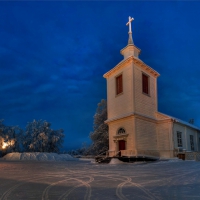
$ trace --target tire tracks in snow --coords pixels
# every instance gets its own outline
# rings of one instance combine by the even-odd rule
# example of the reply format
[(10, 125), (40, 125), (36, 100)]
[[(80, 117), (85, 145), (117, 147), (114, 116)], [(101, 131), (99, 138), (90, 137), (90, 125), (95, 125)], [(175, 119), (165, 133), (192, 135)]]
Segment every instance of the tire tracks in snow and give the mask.
[[(148, 190), (146, 189), (141, 185), (137, 183), (132, 182), (132, 178), (131, 177), (127, 177), (119, 175), (118, 176), (120, 177), (113, 177), (113, 175), (109, 176), (107, 175), (103, 175), (99, 174), (99, 175), (96, 174), (95, 176), (99, 176), (107, 178), (114, 180), (123, 181), (119, 184), (118, 185), (116, 189), (116, 193), (117, 197), (121, 200), (127, 200), (127, 199), (124, 195), (122, 191), (122, 190), (124, 186), (124, 185), (129, 184), (137, 188), (147, 195), (144, 197), (143, 198), (154, 200), (159, 200), (160, 198), (156, 196)], [(127, 179), (124, 181), (123, 182), (124, 179), (125, 178)]]
[(132, 179), (129, 177), (128, 176), (127, 180), (119, 184), (116, 189), (116, 194), (120, 200), (127, 200), (127, 199), (122, 193), (122, 189), (125, 184), (130, 183)]
[(38, 178), (39, 177), (35, 178), (33, 178), (23, 179), (19, 181), (23, 181), (23, 182), (16, 184), (3, 193), (1, 197), (0, 196), (0, 200), (7, 200), (8, 197), (14, 190), (23, 185), (26, 184), (27, 180), (28, 182), (31, 181), (36, 181), (48, 178), (52, 178), (54, 176), (50, 176), (48, 177), (44, 177), (40, 178), (42, 177)]
[[(145, 193), (146, 195), (146, 197), (143, 197), (148, 199), (157, 200), (161, 199), (157, 197), (148, 190), (143, 187), (142, 185), (132, 182), (132, 180), (129, 176), (128, 178), (120, 175), (115, 174), (107, 175), (103, 175), (99, 172), (95, 172), (93, 173), (90, 174), (94, 176), (99, 176), (107, 178), (114, 180), (123, 181), (125, 177), (127, 180), (119, 184), (116, 189), (116, 195), (117, 195), (119, 199), (123, 200), (127, 200), (127, 198), (123, 195), (122, 190), (123, 186), (127, 184), (128, 183), (139, 189)], [(84, 172), (86, 171), (80, 171), (76, 174), (80, 174)], [(68, 170), (73, 173), (75, 173), (71, 170)], [(120, 177), (116, 177), (116, 175), (118, 176)], [(136, 177), (138, 177), (137, 175)]]
[(122, 188), (125, 186), (123, 185), (130, 184), (136, 187), (141, 190), (141, 191), (147, 195), (148, 196), (143, 198), (145, 198), (154, 200), (159, 199), (159, 198), (154, 195), (149, 191), (139, 184), (132, 182), (132, 180), (129, 176), (127, 179), (127, 180), (119, 184), (116, 189), (116, 194), (120, 200), (127, 200), (127, 198), (123, 195), (122, 190)]
[[(78, 182), (80, 182), (80, 184), (73, 187), (59, 197), (58, 200), (60, 200), (64, 199), (70, 195), (73, 191), (79, 187), (84, 186), (86, 186), (87, 189), (86, 190), (85, 198), (83, 199), (90, 199), (91, 193), (91, 187), (88, 183), (92, 182), (94, 179), (93, 177), (89, 177), (89, 181), (84, 181), (79, 178), (66, 178), (66, 179), (55, 182), (46, 187), (44, 191), (43, 192), (42, 196), (42, 200), (49, 200), (49, 190), (54, 186), (60, 183), (66, 182), (66, 181), (70, 180), (74, 180)], [(86, 177), (81, 177), (84, 178)]]
[[(191, 181), (192, 183), (192, 178), (194, 178), (195, 179), (199, 174), (200, 169), (192, 169), (192, 171), (187, 172), (183, 174), (184, 173), (180, 173), (180, 174), (175, 176), (172, 178), (171, 179), (169, 183), (171, 183), (167, 186), (168, 190), (171, 188), (172, 192), (174, 197), (176, 197), (176, 199), (180, 199), (181, 197), (179, 193), (178, 194), (178, 190), (177, 185), (183, 184), (182, 185), (186, 184), (187, 186)], [(188, 179), (185, 177), (190, 176), (190, 178)]]
[(48, 200), (49, 198), (49, 191), (51, 188), (52, 187), (58, 184), (66, 181), (71, 179), (73, 178), (70, 178), (62, 180), (52, 183), (44, 189), (42, 196), (42, 200)]
[[(55, 182), (46, 187), (44, 191), (43, 192), (42, 196), (42, 200), (49, 200), (49, 190), (54, 186), (60, 183), (65, 182), (68, 180), (74, 180), (80, 183), (80, 184), (75, 186), (68, 190), (58, 198), (58, 200), (62, 200), (67, 198), (73, 191), (82, 186), (85, 186), (86, 188), (86, 192), (84, 198), (84, 200), (90, 200), (91, 194), (91, 187), (89, 183), (90, 183), (95, 180), (94, 179), (92, 176), (85, 176), (86, 172), (87, 171), (83, 171), (77, 170), (79, 171), (74, 171), (68, 168), (64, 168), (70, 173), (66, 176), (68, 176), (68, 178), (65, 179), (60, 181)], [(84, 181), (79, 178), (81, 175), (81, 178), (89, 178), (89, 181)], [(74, 178), (69, 177), (70, 176), (75, 176), (79, 176)]]
[(73, 178), (73, 179), (78, 181), (82, 183), (72, 188), (62, 195), (58, 200), (63, 200), (67, 198), (74, 190), (82, 186), (85, 186), (86, 188), (86, 193), (84, 197), (84, 200), (90, 200), (91, 194), (91, 187), (89, 183), (90, 183), (95, 180), (94, 179), (93, 177), (90, 177), (89, 181), (85, 182), (87, 181), (83, 181), (80, 179)]

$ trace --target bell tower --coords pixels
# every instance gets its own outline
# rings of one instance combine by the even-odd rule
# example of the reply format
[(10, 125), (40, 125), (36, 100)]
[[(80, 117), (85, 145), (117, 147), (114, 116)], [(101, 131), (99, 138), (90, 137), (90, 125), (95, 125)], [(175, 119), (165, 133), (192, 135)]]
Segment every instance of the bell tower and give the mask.
[[(102, 76), (107, 79), (107, 98), (108, 118), (106, 122), (109, 126), (109, 145), (110, 155), (114, 154), (119, 151), (125, 152), (125, 150), (136, 151), (142, 144), (138, 136), (141, 130), (140, 129), (142, 125), (141, 119), (146, 120), (156, 120), (157, 104), (157, 77), (160, 75), (156, 71), (147, 65), (141, 60), (139, 59), (139, 55), (141, 51), (138, 47), (135, 46), (132, 37), (131, 23), (134, 19), (129, 16), (129, 20), (126, 25), (128, 25), (129, 29), (128, 36), (129, 34), (128, 42), (127, 46), (123, 48), (120, 52), (123, 56), (123, 60), (110, 70)], [(125, 131), (118, 131), (123, 130)]]

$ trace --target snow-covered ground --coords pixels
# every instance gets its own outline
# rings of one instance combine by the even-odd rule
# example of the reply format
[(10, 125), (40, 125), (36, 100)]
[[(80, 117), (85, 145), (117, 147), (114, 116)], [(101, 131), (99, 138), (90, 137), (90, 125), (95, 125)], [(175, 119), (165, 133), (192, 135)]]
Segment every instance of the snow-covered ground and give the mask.
[(101, 164), (91, 163), (91, 161), (85, 161), (75, 160), (51, 162), (43, 161), (36, 162), (28, 161), (9, 161), (1, 159), (0, 162), (0, 200), (27, 200), (31, 199), (40, 200), (62, 200), (66, 199), (83, 200), (114, 200), (118, 199), (123, 200), (169, 200), (173, 199), (178, 200), (196, 200), (200, 199), (200, 162), (190, 161), (178, 161), (178, 160), (158, 162), (146, 163), (141, 162), (137, 164), (131, 163), (123, 163), (123, 164), (113, 161), (113, 164)]
[(0, 159), (7, 160), (27, 160), (44, 161), (62, 161), (72, 160), (76, 159), (74, 158), (68, 154), (64, 154), (50, 153), (44, 153), (34, 152), (30, 152), (28, 153), (10, 153), (6, 155), (2, 158)]

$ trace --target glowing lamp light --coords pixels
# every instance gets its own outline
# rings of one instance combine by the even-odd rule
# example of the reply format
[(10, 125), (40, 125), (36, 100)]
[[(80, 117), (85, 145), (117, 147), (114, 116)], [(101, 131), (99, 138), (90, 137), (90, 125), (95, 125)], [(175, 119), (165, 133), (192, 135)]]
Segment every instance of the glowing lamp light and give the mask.
[(2, 149), (5, 149), (8, 145), (8, 143), (3, 142), (2, 147)]
[(15, 142), (13, 141), (15, 140), (11, 140), (7, 142), (3, 142), (2, 145), (2, 149), (6, 149), (6, 147), (11, 146), (13, 146)]

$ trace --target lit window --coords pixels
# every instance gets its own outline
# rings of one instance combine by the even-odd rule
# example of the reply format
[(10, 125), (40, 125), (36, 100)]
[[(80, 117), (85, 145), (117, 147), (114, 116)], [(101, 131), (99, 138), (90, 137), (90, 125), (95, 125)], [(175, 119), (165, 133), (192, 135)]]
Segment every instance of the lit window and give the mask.
[(149, 76), (148, 76), (144, 74), (142, 74), (142, 89), (143, 93), (148, 94), (149, 94)]
[(177, 141), (178, 147), (182, 147), (182, 133), (178, 131), (177, 132)]
[(190, 135), (190, 140), (191, 150), (194, 151), (194, 139), (193, 135)]
[(116, 95), (117, 95), (123, 92), (123, 88), (122, 79), (122, 75), (118, 75), (120, 76), (116, 77)]
[(119, 135), (126, 134), (125, 129), (123, 128), (119, 128), (118, 132), (116, 133)]

